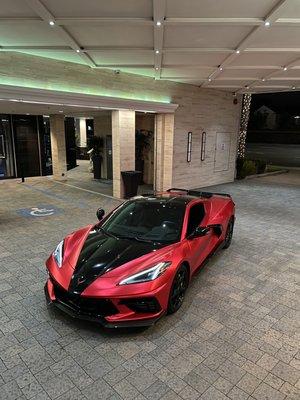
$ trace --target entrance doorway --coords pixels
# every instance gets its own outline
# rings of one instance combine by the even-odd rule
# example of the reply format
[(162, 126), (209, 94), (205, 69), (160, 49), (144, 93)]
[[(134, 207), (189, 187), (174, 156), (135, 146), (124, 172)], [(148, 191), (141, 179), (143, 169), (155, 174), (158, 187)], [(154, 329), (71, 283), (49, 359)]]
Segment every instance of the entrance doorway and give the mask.
[(13, 128), (15, 143), (15, 149), (17, 169), (17, 177), (29, 177), (41, 175), (41, 162), (39, 148), (38, 125), (37, 116), (31, 116), (17, 115), (13, 117)]

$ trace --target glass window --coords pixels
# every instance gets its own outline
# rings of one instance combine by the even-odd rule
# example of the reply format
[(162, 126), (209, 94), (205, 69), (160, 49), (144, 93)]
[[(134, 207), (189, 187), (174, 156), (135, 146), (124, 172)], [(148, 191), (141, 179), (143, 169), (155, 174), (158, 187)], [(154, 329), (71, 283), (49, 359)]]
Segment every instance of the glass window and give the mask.
[(202, 203), (198, 203), (190, 208), (189, 215), (187, 231), (187, 236), (193, 233), (196, 228), (200, 225), (203, 219), (205, 214), (204, 207)]
[(107, 232), (119, 237), (135, 238), (143, 240), (148, 240), (162, 242), (175, 242), (180, 240), (182, 226), (185, 210), (185, 203), (162, 201), (157, 199), (149, 200), (137, 200), (128, 202), (107, 220), (102, 226)]

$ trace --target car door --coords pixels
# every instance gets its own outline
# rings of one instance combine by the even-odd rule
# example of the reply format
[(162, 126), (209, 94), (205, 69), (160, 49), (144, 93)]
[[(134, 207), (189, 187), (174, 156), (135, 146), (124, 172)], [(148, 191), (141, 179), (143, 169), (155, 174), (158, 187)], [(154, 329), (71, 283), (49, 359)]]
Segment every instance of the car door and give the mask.
[(209, 251), (209, 244), (211, 240), (212, 230), (211, 230), (204, 236), (192, 238), (188, 238), (194, 231), (198, 226), (202, 226), (202, 221), (206, 220), (205, 215), (205, 208), (203, 202), (199, 202), (191, 206), (188, 212), (188, 218), (186, 230), (186, 235), (187, 241), (190, 251), (190, 255), (189, 259), (192, 272), (199, 267), (206, 257)]

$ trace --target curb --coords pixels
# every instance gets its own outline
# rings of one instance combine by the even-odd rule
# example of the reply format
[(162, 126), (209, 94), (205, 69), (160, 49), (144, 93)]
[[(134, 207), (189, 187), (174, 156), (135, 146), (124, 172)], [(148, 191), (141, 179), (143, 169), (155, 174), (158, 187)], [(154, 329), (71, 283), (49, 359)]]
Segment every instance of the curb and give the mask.
[(267, 172), (267, 173), (251, 175), (245, 177), (244, 179), (251, 179), (256, 178), (269, 176), (282, 174), (287, 173), (290, 171), (288, 170), (278, 170), (280, 171)]

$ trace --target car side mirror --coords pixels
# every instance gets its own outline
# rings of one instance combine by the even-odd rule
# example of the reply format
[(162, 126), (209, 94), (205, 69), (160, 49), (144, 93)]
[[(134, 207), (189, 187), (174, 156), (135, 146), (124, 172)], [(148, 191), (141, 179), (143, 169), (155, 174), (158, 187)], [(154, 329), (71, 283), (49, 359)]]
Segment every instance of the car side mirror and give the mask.
[(103, 218), (105, 214), (105, 210), (101, 208), (99, 208), (96, 213), (96, 215), (99, 221), (101, 221)]
[(199, 226), (194, 230), (194, 232), (189, 235), (188, 238), (189, 239), (193, 239), (198, 237), (202, 237), (208, 234), (211, 228), (208, 226), (203, 227)]

